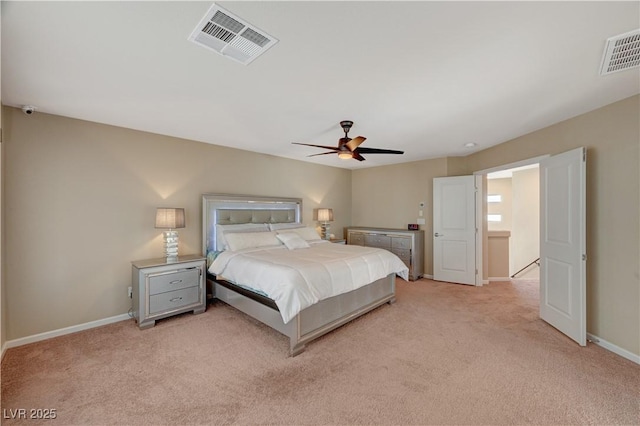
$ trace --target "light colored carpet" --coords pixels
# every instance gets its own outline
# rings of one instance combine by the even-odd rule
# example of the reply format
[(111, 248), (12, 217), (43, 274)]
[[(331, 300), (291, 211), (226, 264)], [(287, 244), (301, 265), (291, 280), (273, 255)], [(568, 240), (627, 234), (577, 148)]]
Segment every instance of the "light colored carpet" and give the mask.
[[(306, 352), (295, 358), (287, 358), (288, 339), (218, 301), (202, 315), (186, 314), (160, 321), (153, 329), (140, 331), (132, 320), (7, 350), (2, 366), (2, 408), (6, 418), (9, 409), (52, 408), (57, 410), (56, 424), (417, 424), (640, 424), (640, 366), (596, 346), (582, 348), (539, 319), (536, 281), (497, 282), (480, 288), (422, 280), (410, 283), (397, 279), (397, 304), (384, 306), (308, 345)], [(32, 420), (4, 420), (2, 424), (39, 424)]]

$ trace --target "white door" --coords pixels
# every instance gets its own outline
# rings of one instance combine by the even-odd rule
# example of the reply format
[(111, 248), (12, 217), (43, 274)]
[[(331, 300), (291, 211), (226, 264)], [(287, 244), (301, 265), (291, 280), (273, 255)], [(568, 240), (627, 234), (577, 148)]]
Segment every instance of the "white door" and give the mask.
[(586, 152), (584, 148), (580, 148), (542, 160), (540, 164), (540, 195), (541, 199), (540, 224), (540, 254), (541, 258), (540, 291), (540, 317), (547, 322), (583, 346), (586, 346), (586, 222), (585, 218), (586, 198)]
[(471, 176), (461, 176), (457, 177), (433, 178), (433, 246), (434, 280), (473, 285), (476, 285), (475, 242), (476, 233), (475, 218), (475, 178)]

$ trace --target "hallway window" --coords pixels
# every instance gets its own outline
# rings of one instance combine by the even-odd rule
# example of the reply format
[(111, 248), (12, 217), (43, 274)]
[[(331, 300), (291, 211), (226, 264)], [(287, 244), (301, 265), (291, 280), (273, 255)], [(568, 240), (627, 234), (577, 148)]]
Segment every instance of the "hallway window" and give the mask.
[(500, 214), (488, 214), (487, 217), (488, 222), (501, 222), (502, 220), (502, 215)]

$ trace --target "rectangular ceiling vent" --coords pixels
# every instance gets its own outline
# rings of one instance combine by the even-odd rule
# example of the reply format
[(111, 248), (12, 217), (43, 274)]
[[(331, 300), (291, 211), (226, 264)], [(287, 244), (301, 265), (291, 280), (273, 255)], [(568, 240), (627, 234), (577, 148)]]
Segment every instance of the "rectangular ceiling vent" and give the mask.
[(605, 47), (600, 74), (605, 75), (624, 70), (640, 66), (640, 29), (638, 29), (621, 35), (609, 38)]
[(197, 44), (246, 65), (250, 63), (278, 42), (278, 40), (214, 3), (187, 39)]

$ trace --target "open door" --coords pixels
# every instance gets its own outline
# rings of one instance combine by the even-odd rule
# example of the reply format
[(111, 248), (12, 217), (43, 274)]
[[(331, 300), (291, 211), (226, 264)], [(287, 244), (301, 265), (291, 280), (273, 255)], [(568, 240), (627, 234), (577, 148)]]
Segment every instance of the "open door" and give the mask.
[(580, 148), (547, 158), (540, 162), (540, 254), (541, 258), (540, 283), (540, 317), (582, 346), (586, 346), (586, 161), (586, 148)]
[(434, 280), (473, 285), (476, 285), (476, 255), (475, 246), (476, 242), (475, 209), (475, 176), (470, 176), (434, 178), (433, 183), (433, 256)]

